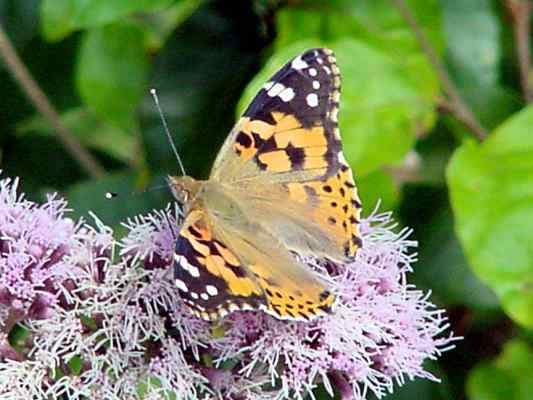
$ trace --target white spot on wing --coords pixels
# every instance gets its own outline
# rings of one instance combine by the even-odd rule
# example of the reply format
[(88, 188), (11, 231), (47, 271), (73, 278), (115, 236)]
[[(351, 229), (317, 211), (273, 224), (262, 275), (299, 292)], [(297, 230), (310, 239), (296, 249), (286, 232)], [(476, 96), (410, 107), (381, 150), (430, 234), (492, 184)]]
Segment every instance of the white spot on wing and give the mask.
[(278, 95), (279, 95), (279, 93), (285, 89), (285, 86), (283, 84), (279, 83), (275, 83), (270, 89), (267, 93), (269, 97), (274, 97)]
[(309, 75), (312, 76), (317, 76), (317, 70), (314, 68), (310, 68), (309, 71)]
[(303, 60), (302, 60), (301, 56), (297, 56), (293, 61), (292, 60), (291, 67), (297, 70), (300, 70), (308, 67), (309, 65)]
[(342, 164), (346, 165), (348, 164), (342, 152), (339, 152), (338, 155), (338, 161)]
[(195, 292), (191, 292), (190, 294), (191, 298), (195, 299), (196, 301), (199, 297), (199, 295)]
[(190, 273), (191, 276), (196, 277), (196, 278), (200, 276), (200, 273), (198, 268), (193, 265), (189, 263), (185, 257), (177, 254), (175, 254), (174, 257), (179, 266)]
[(329, 75), (331, 74), (331, 71), (329, 67), (325, 66), (323, 66), (324, 71)]
[(332, 121), (337, 122), (338, 122), (338, 110), (339, 109), (335, 108), (331, 110), (331, 113), (330, 117)]
[(185, 282), (179, 279), (175, 279), (175, 284), (177, 288), (184, 292), (188, 292), (188, 288), (185, 283)]
[(307, 95), (306, 100), (307, 104), (311, 107), (315, 107), (318, 106), (318, 98), (317, 94), (313, 93)]
[(206, 293), (201, 293), (200, 296), (203, 300), (207, 301), (209, 299), (209, 295)]
[(279, 96), (284, 102), (288, 102), (290, 101), (294, 98), (295, 94), (294, 90), (291, 88), (285, 88), (280, 94), (279, 92)]
[(218, 294), (218, 290), (215, 286), (211, 285), (207, 285), (206, 288), (206, 292), (211, 296), (216, 296)]
[(226, 317), (224, 316), (228, 315), (228, 311), (222, 308), (221, 307), (218, 311), (218, 315), (220, 316), (220, 318)]
[(320, 88), (320, 82), (316, 80), (314, 80), (312, 84), (314, 89), (317, 90)]
[(264, 89), (268, 91), (269, 90), (271, 89), (274, 84), (274, 82), (270, 81), (266, 83), (263, 86)]

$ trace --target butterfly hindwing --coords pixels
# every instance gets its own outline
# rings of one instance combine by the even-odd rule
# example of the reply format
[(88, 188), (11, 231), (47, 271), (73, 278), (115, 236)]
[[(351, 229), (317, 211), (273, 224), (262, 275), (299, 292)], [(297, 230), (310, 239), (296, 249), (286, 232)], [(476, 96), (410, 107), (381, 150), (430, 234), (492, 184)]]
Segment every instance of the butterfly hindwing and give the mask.
[(214, 320), (237, 310), (261, 309), (281, 319), (299, 319), (306, 320), (327, 313), (333, 304), (334, 296), (304, 266), (299, 264), (278, 241), (258, 226), (252, 232), (240, 225), (239, 221), (216, 217), (211, 217), (201, 208), (189, 213), (176, 241), (175, 266), (175, 280), (182, 297), (194, 314), (207, 320)]
[(264, 302), (263, 293), (255, 281), (251, 279), (235, 253), (213, 235), (212, 222), (203, 210), (193, 210), (187, 216), (179, 232), (175, 248), (175, 281), (183, 299), (195, 315), (207, 320), (212, 320), (223, 317), (229, 312), (244, 309), (256, 309)]

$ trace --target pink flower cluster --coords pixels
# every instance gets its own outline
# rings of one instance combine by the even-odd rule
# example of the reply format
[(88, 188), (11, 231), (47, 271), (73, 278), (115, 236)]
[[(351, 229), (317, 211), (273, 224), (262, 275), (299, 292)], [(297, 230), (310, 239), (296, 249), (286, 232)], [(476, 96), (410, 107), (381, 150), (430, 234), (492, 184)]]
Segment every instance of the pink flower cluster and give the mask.
[[(178, 398), (183, 399), (303, 399), (321, 385), (332, 397), (337, 390), (344, 399), (364, 399), (370, 391), (381, 398), (409, 378), (437, 379), (423, 369), (423, 362), (453, 347), (454, 336), (442, 333), (448, 328), (445, 316), (429, 302), (427, 295), (407, 284), (406, 278), (415, 259), (408, 229), (397, 232), (389, 214), (374, 215), (362, 222), (363, 246), (353, 264), (337, 266), (306, 259), (310, 267), (327, 279), (338, 297), (335, 313), (309, 323), (280, 321), (261, 312), (238, 312), (213, 325), (195, 318), (188, 312), (172, 282), (172, 257), (175, 234), (181, 219), (179, 210), (171, 208), (136, 217), (124, 223), (129, 232), (122, 240), (114, 239), (112, 230), (95, 217), (92, 224), (76, 223), (65, 217), (66, 203), (52, 196), (43, 206), (29, 202), (16, 193), (18, 181), (2, 180), (0, 188), (0, 399), (83, 399), (87, 398), (124, 399)], [(10, 343), (6, 337), (16, 321), (30, 338), (22, 343)]]
[[(310, 323), (282, 322), (262, 313), (241, 312), (231, 315), (226, 322), (226, 334), (213, 345), (219, 366), (230, 360), (239, 360), (238, 374), (248, 376), (256, 370), (266, 369), (271, 382), (270, 390), (276, 393), (275, 398), (290, 398), (303, 399), (320, 382), (333, 397), (335, 387), (346, 398), (364, 399), (369, 390), (379, 397), (393, 391), (393, 382), (404, 383), (405, 377), (412, 379), (416, 377), (437, 379), (422, 368), (424, 360), (434, 358), (449, 347), (454, 338), (440, 335), (447, 327), (445, 315), (428, 301), (428, 296), (406, 284), (406, 275), (416, 258), (408, 251), (417, 244), (407, 239), (410, 233), (407, 229), (397, 234), (393, 232), (389, 213), (368, 218), (362, 225), (364, 244), (354, 263), (336, 267), (319, 265), (315, 266), (324, 275), (328, 275), (332, 287), (339, 297), (335, 313)], [(232, 392), (233, 388), (229, 385), (220, 390)]]
[(31, 319), (46, 318), (50, 312), (50, 308), (57, 300), (57, 290), (56, 283), (64, 279), (64, 256), (71, 251), (76, 229), (75, 223), (64, 215), (67, 210), (66, 202), (51, 195), (45, 204), (39, 205), (26, 200), (17, 194), (18, 180), (5, 179), (0, 182), (0, 309), (0, 324), (27, 318)]

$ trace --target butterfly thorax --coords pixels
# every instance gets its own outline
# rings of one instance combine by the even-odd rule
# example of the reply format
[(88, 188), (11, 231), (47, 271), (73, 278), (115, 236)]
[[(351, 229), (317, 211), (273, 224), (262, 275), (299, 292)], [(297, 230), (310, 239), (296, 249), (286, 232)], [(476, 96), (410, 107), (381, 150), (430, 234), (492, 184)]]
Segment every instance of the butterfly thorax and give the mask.
[(228, 189), (222, 184), (214, 180), (197, 180), (188, 176), (181, 176), (179, 177), (169, 176), (168, 179), (169, 186), (175, 198), (182, 208), (183, 213), (186, 215), (196, 209), (209, 209), (213, 217), (234, 220), (239, 220), (243, 218), (243, 213)]

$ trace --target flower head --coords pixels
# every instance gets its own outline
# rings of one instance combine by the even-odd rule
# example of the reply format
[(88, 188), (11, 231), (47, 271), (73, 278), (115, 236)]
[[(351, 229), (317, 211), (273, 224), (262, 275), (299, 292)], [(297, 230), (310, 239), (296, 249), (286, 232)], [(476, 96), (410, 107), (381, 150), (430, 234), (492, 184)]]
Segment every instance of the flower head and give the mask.
[(363, 247), (352, 264), (334, 265), (311, 259), (304, 260), (329, 282), (338, 299), (334, 313), (308, 323), (280, 321), (259, 311), (236, 312), (213, 325), (192, 316), (181, 300), (172, 278), (174, 238), (181, 219), (179, 210), (170, 208), (135, 218), (125, 223), (130, 233), (119, 241), (113, 238), (113, 231), (95, 217), (92, 224), (76, 223), (65, 217), (66, 203), (51, 196), (43, 206), (33, 203), (16, 194), (17, 181), (3, 180), (0, 184), (0, 304), (0, 317), (8, 322), (16, 309), (31, 339), (22, 351), (15, 350), (7, 341), (8, 330), (0, 334), (0, 357), (10, 360), (0, 364), (0, 395), (15, 399), (35, 397), (55, 399), (66, 397), (73, 399), (92, 398), (113, 399), (136, 398), (167, 398), (171, 392), (179, 399), (302, 399), (322, 384), (331, 395), (336, 388), (345, 398), (363, 399), (369, 391), (381, 397), (407, 378), (437, 379), (421, 367), (424, 360), (436, 357), (452, 346), (453, 336), (442, 336), (447, 324), (442, 311), (434, 308), (426, 295), (407, 283), (407, 276), (415, 259), (412, 249), (417, 243), (408, 239), (410, 232), (406, 230), (395, 233), (390, 214), (374, 215), (362, 222)]
[(67, 205), (65, 201), (54, 196), (49, 196), (47, 201), (41, 205), (25, 200), (23, 196), (17, 194), (18, 180), (3, 179), (0, 183), (0, 306), (7, 310), (0, 324), (5, 323), (8, 316), (17, 320), (27, 318), (43, 318), (47, 316), (50, 308), (57, 300), (57, 288), (56, 283), (64, 278), (64, 257), (71, 251), (74, 241), (75, 222), (65, 216)]
[(389, 213), (369, 217), (362, 225), (363, 246), (353, 263), (336, 267), (317, 265), (332, 283), (332, 289), (339, 295), (335, 313), (309, 323), (280, 321), (261, 313), (242, 312), (231, 315), (226, 323), (227, 333), (215, 343), (218, 364), (231, 360), (239, 359), (238, 374), (249, 376), (256, 369), (267, 369), (276, 398), (303, 398), (313, 390), (320, 381), (333, 396), (333, 385), (341, 380), (344, 384), (343, 390), (353, 398), (364, 398), (369, 390), (379, 397), (392, 391), (394, 382), (402, 383), (406, 377), (436, 379), (422, 367), (423, 360), (437, 356), (450, 345), (453, 338), (439, 336), (447, 326), (442, 310), (436, 310), (425, 294), (406, 284), (406, 276), (415, 260), (411, 250), (417, 243), (408, 239), (410, 233), (407, 229), (395, 234)]

